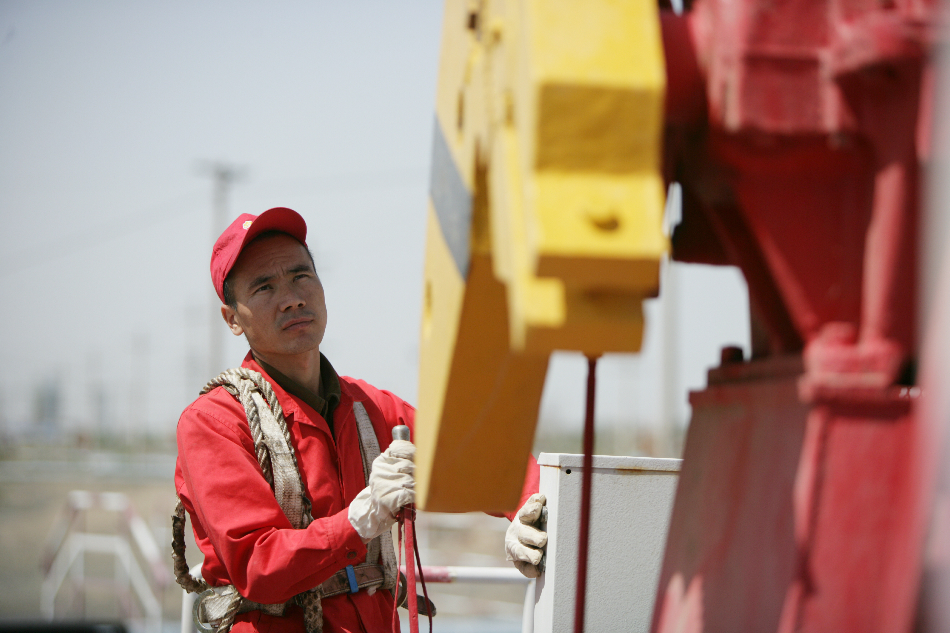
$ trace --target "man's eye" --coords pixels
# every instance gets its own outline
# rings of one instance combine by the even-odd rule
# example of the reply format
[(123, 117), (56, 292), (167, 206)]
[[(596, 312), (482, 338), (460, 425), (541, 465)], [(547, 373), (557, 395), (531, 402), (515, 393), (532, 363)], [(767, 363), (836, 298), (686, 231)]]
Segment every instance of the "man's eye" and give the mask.
[(260, 291), (268, 290), (271, 288), (271, 284), (266, 284), (259, 287), (255, 290), (255, 293), (262, 292)]

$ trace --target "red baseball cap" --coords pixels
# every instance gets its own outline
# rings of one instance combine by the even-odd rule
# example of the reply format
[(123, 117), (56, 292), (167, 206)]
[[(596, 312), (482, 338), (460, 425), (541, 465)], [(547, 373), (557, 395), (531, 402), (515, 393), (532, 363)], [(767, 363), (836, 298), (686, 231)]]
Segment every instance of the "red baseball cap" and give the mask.
[(237, 260), (244, 247), (260, 234), (269, 231), (277, 231), (289, 234), (306, 246), (306, 238), (307, 228), (304, 219), (296, 212), (288, 208), (276, 207), (268, 210), (257, 216), (249, 214), (242, 214), (220, 235), (213, 247), (210, 266), (212, 281), (217, 294), (223, 303), (225, 302), (223, 288), (224, 281)]

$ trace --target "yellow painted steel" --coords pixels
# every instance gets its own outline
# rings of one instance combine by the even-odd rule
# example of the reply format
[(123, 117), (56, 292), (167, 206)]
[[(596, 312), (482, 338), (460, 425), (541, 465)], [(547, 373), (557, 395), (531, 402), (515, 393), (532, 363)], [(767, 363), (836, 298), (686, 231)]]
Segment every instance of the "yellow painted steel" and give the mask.
[(427, 236), (419, 405), (416, 424), (418, 503), (426, 510), (502, 512), (515, 509), (535, 429), (548, 358), (554, 349), (577, 350), (589, 354), (638, 351), (643, 337), (642, 300), (657, 292), (659, 263), (668, 246), (661, 227), (664, 197), (659, 171), (665, 75), (656, 0), (540, 0), (465, 2), (449, 0), (445, 7)]

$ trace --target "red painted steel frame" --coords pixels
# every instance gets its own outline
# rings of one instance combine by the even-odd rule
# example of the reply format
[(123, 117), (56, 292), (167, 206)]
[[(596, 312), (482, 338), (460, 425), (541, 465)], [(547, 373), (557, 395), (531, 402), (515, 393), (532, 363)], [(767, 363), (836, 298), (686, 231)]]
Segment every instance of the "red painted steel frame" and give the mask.
[[(928, 538), (925, 550), (920, 606), (916, 628), (920, 633), (950, 631), (950, 506), (950, 389), (946, 388), (950, 374), (950, 330), (945, 326), (950, 320), (950, 250), (946, 249), (949, 236), (934, 220), (934, 213), (945, 214), (946, 197), (933, 201), (937, 204), (931, 208), (929, 231), (935, 231), (936, 240), (932, 243), (940, 249), (929, 258), (925, 277), (930, 277), (932, 290), (925, 337), (926, 343), (921, 352), (921, 397), (915, 412), (919, 418), (922, 428), (919, 436), (921, 454), (924, 458), (917, 467), (925, 484), (933, 477), (935, 484), (932, 491), (925, 487), (924, 494), (932, 492), (933, 499)], [(943, 170), (947, 169), (950, 145), (938, 146)], [(950, 68), (943, 68), (944, 77)], [(944, 117), (944, 126), (949, 121)]]
[(753, 359), (712, 370), (708, 389), (692, 394), (693, 413), (660, 582), (652, 631), (904, 631), (913, 626), (927, 505), (925, 472), (909, 467), (923, 457), (913, 410), (917, 338), (917, 245), (920, 167), (929, 130), (929, 51), (937, 6), (929, 0), (697, 0), (685, 16), (662, 16), (668, 78), (666, 178), (680, 182), (684, 193), (683, 221), (673, 236), (674, 257), (681, 261), (737, 265), (748, 280), (753, 326)]

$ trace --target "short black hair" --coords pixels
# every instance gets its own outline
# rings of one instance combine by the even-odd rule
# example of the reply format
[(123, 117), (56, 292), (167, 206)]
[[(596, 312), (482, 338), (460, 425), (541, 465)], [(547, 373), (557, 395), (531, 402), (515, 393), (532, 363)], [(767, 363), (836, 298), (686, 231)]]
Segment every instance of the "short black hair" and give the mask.
[[(233, 309), (237, 310), (237, 305), (232, 282), (233, 267), (225, 279), (222, 286), (222, 292), (225, 304)], [(247, 246), (256, 241), (280, 235), (285, 235), (294, 237), (281, 231), (272, 230), (263, 232), (254, 238)], [(310, 259), (315, 272), (315, 266), (313, 254), (305, 244), (301, 243), (304, 247)]]

